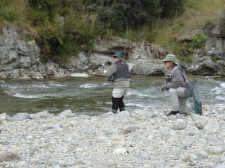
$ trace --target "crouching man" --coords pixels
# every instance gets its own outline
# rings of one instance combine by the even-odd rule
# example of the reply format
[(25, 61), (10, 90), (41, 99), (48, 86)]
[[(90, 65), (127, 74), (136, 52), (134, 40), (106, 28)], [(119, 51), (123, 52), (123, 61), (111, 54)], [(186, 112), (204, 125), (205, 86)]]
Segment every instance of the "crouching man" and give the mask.
[(102, 71), (101, 69), (97, 69), (96, 74), (101, 76), (105, 76), (109, 77), (109, 80), (113, 83), (112, 100), (112, 111), (114, 114), (117, 113), (118, 109), (121, 111), (125, 111), (125, 107), (123, 99), (130, 85), (129, 78), (130, 80), (130, 74), (128, 66), (125, 62), (124, 59), (124, 55), (120, 52), (115, 52), (114, 56), (113, 54), (114, 63), (111, 65), (107, 71)]
[(190, 113), (191, 109), (190, 104), (188, 104), (188, 98), (186, 94), (185, 87), (184, 89), (185, 84), (185, 80), (183, 74), (179, 68), (178, 63), (178, 61), (175, 55), (171, 54), (167, 54), (164, 60), (163, 60), (165, 68), (166, 68), (165, 79), (166, 80), (164, 84), (161, 86), (160, 91), (168, 90), (172, 107), (172, 109), (168, 116), (172, 115), (176, 115), (177, 113), (186, 114)]

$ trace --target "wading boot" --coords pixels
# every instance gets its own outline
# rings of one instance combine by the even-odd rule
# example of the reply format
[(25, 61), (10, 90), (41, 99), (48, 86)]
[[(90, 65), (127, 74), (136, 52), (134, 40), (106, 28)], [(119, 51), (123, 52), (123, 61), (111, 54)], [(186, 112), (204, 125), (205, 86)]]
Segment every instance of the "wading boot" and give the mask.
[(125, 111), (125, 108), (120, 108), (120, 112)]
[(179, 111), (171, 111), (167, 116), (175, 115), (179, 113)]
[(113, 109), (112, 110), (112, 111), (115, 115), (117, 112), (117, 110)]

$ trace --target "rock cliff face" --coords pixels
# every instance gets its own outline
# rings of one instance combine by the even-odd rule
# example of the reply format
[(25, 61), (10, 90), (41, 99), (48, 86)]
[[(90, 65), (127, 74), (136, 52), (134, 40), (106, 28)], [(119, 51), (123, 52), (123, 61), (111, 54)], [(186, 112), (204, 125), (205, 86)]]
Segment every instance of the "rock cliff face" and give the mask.
[(65, 75), (67, 71), (65, 70), (60, 69), (59, 66), (51, 62), (44, 64), (40, 62), (40, 50), (36, 44), (34, 40), (28, 41), (22, 36), (19, 34), (16, 28), (11, 26), (8, 26), (3, 28), (2, 33), (0, 36), (0, 77), (5, 78), (20, 78), (24, 79), (35, 78), (39, 79), (40, 78), (52, 76), (63, 76)]
[(2, 35), (0, 35), (0, 58), (1, 62), (0, 71), (0, 76), (3, 77), (9, 77), (16, 78), (20, 76), (28, 69), (33, 68), (33, 71), (37, 70), (37, 66), (39, 62), (39, 57), (40, 55), (39, 48), (36, 46), (35, 41), (30, 41), (26, 42), (18, 36), (18, 34), (15, 29), (15, 28), (10, 26), (8, 27), (4, 27), (2, 31)]
[[(3, 28), (2, 32), (0, 35), (0, 78), (34, 78), (38, 79), (48, 77), (56, 77), (77, 76), (73, 73), (80, 72), (91, 74), (101, 65), (109, 66), (113, 61), (111, 55), (116, 51), (121, 51), (125, 53), (127, 63), (128, 63), (133, 74), (152, 75), (163, 75), (164, 69), (161, 59), (164, 58), (167, 52), (159, 46), (153, 44), (149, 44), (145, 42), (135, 43), (117, 37), (107, 38), (96, 38), (96, 40), (93, 51), (89, 54), (81, 51), (77, 57), (71, 56), (68, 64), (62, 65), (57, 64), (50, 61), (46, 63), (40, 62), (40, 50), (34, 40), (27, 41), (17, 30), (15, 27), (9, 26)], [(207, 38), (205, 48), (196, 49), (192, 55), (193, 63), (184, 65), (188, 73), (203, 75), (225, 75), (224, 66), (225, 68), (225, 39), (220, 34), (219, 26), (217, 26), (212, 29), (203, 29), (203, 33)], [(186, 41), (186, 38), (181, 39)]]
[(209, 75), (225, 75), (225, 70), (224, 72), (225, 64), (225, 38), (221, 35), (219, 26), (216, 26), (212, 28), (203, 28), (202, 32), (206, 37), (206, 42), (204, 48), (200, 48), (196, 49), (192, 55), (193, 64), (186, 64), (187, 71), (192, 74)]

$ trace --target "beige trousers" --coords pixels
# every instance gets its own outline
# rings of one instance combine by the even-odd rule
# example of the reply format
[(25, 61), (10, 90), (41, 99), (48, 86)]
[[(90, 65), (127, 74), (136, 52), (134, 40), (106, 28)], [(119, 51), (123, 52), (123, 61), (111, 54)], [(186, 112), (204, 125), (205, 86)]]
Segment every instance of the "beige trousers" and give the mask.
[(193, 110), (189, 101), (188, 102), (188, 98), (185, 92), (185, 88), (181, 87), (174, 89), (173, 88), (169, 89), (169, 91), (170, 99), (172, 107), (172, 111), (179, 111), (180, 113), (187, 114), (191, 112), (192, 110), (193, 112)]
[(126, 94), (127, 90), (127, 88), (114, 88), (112, 92), (112, 97), (116, 98), (120, 98)]

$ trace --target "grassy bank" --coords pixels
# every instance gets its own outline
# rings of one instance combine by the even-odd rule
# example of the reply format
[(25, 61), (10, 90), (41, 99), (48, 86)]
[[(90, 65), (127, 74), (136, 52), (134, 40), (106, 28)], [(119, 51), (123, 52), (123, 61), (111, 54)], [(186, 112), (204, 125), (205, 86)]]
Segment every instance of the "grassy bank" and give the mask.
[(185, 34), (191, 33), (202, 28), (203, 27), (207, 25), (214, 25), (219, 24), (220, 18), (222, 14), (225, 9), (225, 0), (187, 0), (185, 6), (185, 10), (183, 14), (179, 16), (178, 16), (172, 21), (160, 21), (158, 22), (150, 33), (157, 34), (152, 41), (171, 51), (173, 51), (176, 46), (173, 39), (175, 39)]
[(153, 27), (149, 28), (150, 27), (145, 26), (141, 28), (137, 31), (133, 31), (132, 29), (128, 29), (128, 33), (123, 36), (128, 37), (130, 40), (135, 41), (146, 40), (152, 43), (158, 44), (162, 47), (166, 49), (171, 52), (175, 52), (177, 45), (175, 39), (185, 34), (195, 32), (205, 26), (211, 26), (219, 24), (220, 20), (225, 9), (225, 0), (186, 0), (185, 5), (185, 9), (184, 13), (180, 15), (175, 17), (175, 19), (171, 20), (159, 20), (154, 23)]

